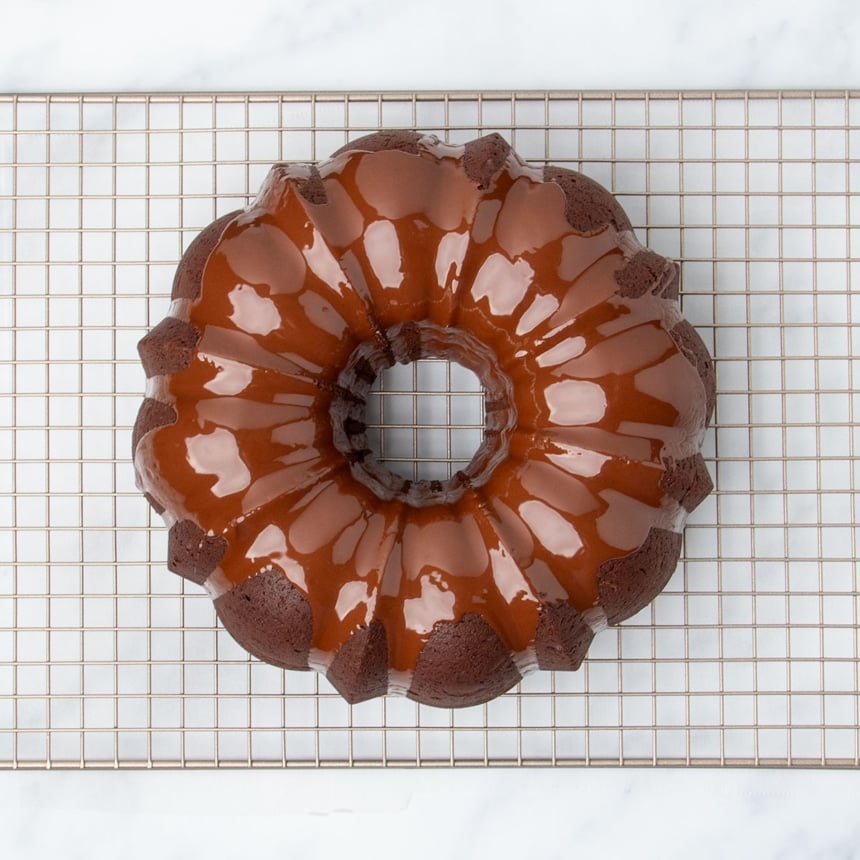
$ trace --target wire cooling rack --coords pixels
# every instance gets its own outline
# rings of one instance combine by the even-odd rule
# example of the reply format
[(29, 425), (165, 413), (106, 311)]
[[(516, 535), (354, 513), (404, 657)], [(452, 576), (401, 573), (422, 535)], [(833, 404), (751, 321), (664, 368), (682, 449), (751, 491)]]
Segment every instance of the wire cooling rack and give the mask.
[[(0, 96), (0, 765), (8, 767), (94, 767), (550, 764), (713, 764), (859, 766), (860, 750), (855, 389), (858, 343), (856, 297), (860, 224), (860, 93), (853, 92), (457, 93)], [(622, 626), (599, 634), (580, 672), (531, 674), (514, 691), (484, 706), (449, 712), (393, 697), (348, 707), (316, 673), (286, 673), (251, 659), (217, 626), (209, 597), (165, 570), (166, 531), (135, 489), (129, 455), (130, 429), (144, 389), (135, 343), (165, 313), (175, 264), (197, 231), (218, 215), (248, 203), (273, 160), (316, 160), (377, 127), (415, 127), (458, 142), (499, 130), (526, 159), (578, 168), (615, 191), (645, 243), (683, 263), (683, 308), (716, 357), (719, 397), (705, 453), (718, 490), (691, 516), (680, 566), (662, 597)], [(469, 456), (480, 424), (480, 389), (446, 365), (429, 363), (386, 378), (377, 399), (377, 441), (396, 469), (438, 470)]]

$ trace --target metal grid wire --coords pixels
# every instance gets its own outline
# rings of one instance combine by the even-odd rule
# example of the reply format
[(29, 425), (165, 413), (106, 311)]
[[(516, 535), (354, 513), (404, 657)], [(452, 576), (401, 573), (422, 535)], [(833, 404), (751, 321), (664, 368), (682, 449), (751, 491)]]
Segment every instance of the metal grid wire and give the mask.
[(381, 374), (371, 389), (367, 405), (368, 445), (391, 471), (413, 480), (445, 480), (458, 470), (466, 467), (482, 442), (484, 423), (484, 392), (476, 375), (458, 364), (439, 359), (422, 359), (407, 366), (395, 365)]
[[(860, 212), (860, 92), (554, 93), (496, 93), (0, 96), (0, 764), (9, 767), (552, 764), (738, 764), (859, 766), (860, 754), (855, 391), (858, 344), (856, 297)], [(615, 191), (645, 243), (683, 263), (683, 308), (716, 357), (719, 397), (705, 453), (718, 490), (690, 519), (681, 564), (662, 597), (627, 623), (599, 634), (580, 672), (531, 674), (516, 690), (484, 706), (449, 712), (393, 697), (348, 707), (316, 673), (286, 673), (248, 658), (217, 626), (209, 597), (165, 571), (166, 531), (133, 486), (129, 434), (144, 386), (134, 344), (165, 312), (175, 263), (196, 232), (216, 216), (246, 204), (275, 160), (312, 160), (377, 127), (415, 127), (457, 141), (499, 130), (524, 158), (578, 168)], [(413, 381), (392, 379), (389, 391), (407, 390), (406, 404), (379, 394), (397, 431), (425, 423), (409, 393)], [(454, 460), (455, 430), (473, 419), (445, 414), (443, 459)], [(435, 463), (440, 451), (414, 449), (400, 438), (387, 455)], [(436, 397), (438, 377), (424, 388), (414, 369), (419, 397)]]

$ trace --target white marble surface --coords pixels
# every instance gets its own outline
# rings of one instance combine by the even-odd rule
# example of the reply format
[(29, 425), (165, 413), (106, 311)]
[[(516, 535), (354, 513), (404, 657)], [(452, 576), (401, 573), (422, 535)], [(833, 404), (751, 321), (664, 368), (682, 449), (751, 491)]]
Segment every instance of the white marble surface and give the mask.
[(0, 56), (0, 89), (26, 91), (86, 90), (363, 89), (561, 88), (592, 89), (783, 87), (843, 87), (860, 84), (860, 18), (855, 0), (733, 0), (705, 5), (682, 0), (587, 2), (580, 0), (436, 0), (418, 3), (413, 0), (290, 0), (226, 0), (160, 0), (130, 5), (120, 16), (116, 3), (106, 0), (66, 4), (54, 0), (4, 1), (7, 38)]
[[(431, 5), (394, 0), (221, 3), (155, 0), (126, 9), (109, 0), (77, 4), (49, 0), (1, 1), (5, 37), (0, 59), (0, 91), (232, 90), (597, 88), (843, 88), (860, 86), (860, 13), (852, 0), (762, 2), (733, 0), (705, 8), (688, 0), (599, 3), (436, 0)], [(860, 857), (860, 827), (855, 814), (860, 778), (857, 772), (542, 770), (517, 771), (255, 772), (0, 773), (0, 841), (9, 857), (208, 857), (331, 856), (440, 856), (455, 839), (460, 848), (450, 854), (496, 857), (596, 855), (650, 857)]]
[(641, 860), (689, 857), (720, 860), (726, 857), (843, 860), (860, 856), (860, 824), (856, 813), (857, 773), (718, 771), (470, 770), (466, 771), (311, 772), (70, 773), (8, 774), (0, 777), (2, 840), (13, 848), (8, 857), (61, 857), (65, 860), (216, 857), (386, 858), (400, 856), (418, 860), (446, 857), (503, 858), (634, 857)]

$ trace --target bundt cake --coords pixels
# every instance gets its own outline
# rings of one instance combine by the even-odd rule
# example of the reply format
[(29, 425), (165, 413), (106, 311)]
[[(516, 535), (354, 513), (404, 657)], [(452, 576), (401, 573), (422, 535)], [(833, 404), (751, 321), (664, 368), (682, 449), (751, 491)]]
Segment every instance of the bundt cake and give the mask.
[[(254, 656), (286, 669), (317, 669), (352, 703), (393, 691), (439, 707), (483, 703), (513, 687), (529, 669), (578, 669), (596, 631), (639, 612), (662, 590), (677, 564), (685, 516), (713, 489), (699, 448), (714, 405), (714, 373), (708, 350), (678, 310), (678, 266), (638, 244), (625, 213), (605, 189), (571, 169), (525, 165), (498, 134), (454, 146), (415, 132), (390, 130), (355, 140), (320, 164), (276, 164), (250, 207), (215, 220), (187, 249), (176, 274), (169, 314), (138, 345), (148, 384), (131, 440), (138, 485), (169, 526), (168, 567), (209, 592), (223, 626)], [(430, 356), (457, 362), (477, 374), (485, 393), (484, 439), (470, 464), (447, 480), (407, 480), (388, 470), (369, 446), (364, 405), (374, 380), (387, 367)]]

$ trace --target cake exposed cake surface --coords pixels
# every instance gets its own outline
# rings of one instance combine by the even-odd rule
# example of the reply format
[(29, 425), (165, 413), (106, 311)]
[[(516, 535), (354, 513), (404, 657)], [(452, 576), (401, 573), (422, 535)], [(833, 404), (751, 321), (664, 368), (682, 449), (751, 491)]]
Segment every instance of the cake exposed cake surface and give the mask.
[[(621, 208), (599, 185), (569, 170), (525, 166), (497, 134), (455, 147), (412, 132), (385, 132), (353, 143), (320, 165), (275, 165), (251, 207), (216, 221), (191, 245), (177, 273), (170, 315), (140, 343), (149, 388), (134, 433), (135, 465), (141, 487), (170, 524), (170, 567), (210, 591), (219, 616), (238, 641), (263, 660), (290, 668), (318, 668), (351, 702), (396, 690), (436, 705), (474, 705), (509, 689), (526, 670), (578, 668), (595, 631), (641, 610), (664, 586), (677, 563), (684, 519), (712, 488), (699, 449), (713, 405), (713, 369), (706, 348), (677, 310), (678, 267), (639, 245)], [(475, 372), (485, 389), (485, 440), (468, 467), (445, 481), (408, 481), (388, 471), (369, 448), (363, 408), (373, 380), (388, 366), (430, 356), (455, 361)]]

